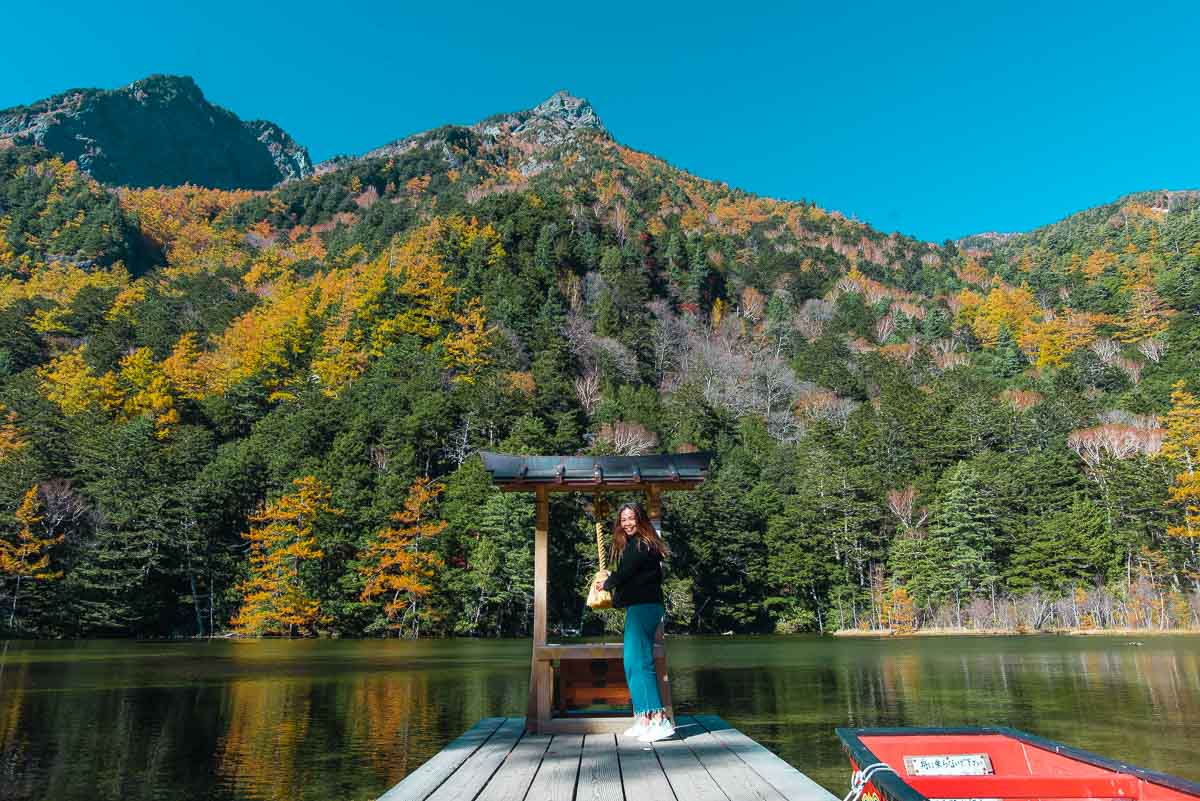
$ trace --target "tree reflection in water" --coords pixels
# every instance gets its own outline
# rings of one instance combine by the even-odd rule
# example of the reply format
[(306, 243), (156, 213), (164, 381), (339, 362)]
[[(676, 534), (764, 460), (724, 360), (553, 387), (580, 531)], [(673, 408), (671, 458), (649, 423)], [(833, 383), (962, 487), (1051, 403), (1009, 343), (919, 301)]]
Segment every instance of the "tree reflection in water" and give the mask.
[[(374, 799), (482, 716), (523, 713), (528, 675), (529, 641), (390, 641), (288, 641), (139, 644), (126, 642), (12, 643), (0, 656), (0, 799), (87, 801), (159, 799)], [(832, 729), (841, 725), (1007, 725), (1199, 781), (1200, 731), (1192, 723), (1200, 718), (1200, 637), (1148, 637), (1138, 646), (1121, 637), (981, 637), (844, 640), (792, 637), (669, 638), (671, 677), (678, 711), (719, 714), (839, 794), (846, 788), (846, 762)]]

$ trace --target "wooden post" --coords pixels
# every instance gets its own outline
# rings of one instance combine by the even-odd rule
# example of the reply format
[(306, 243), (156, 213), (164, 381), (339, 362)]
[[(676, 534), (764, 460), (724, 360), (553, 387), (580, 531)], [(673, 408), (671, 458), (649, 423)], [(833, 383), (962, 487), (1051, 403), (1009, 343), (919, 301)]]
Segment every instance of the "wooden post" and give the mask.
[(656, 532), (661, 535), (661, 494), (658, 488), (652, 485), (646, 487), (646, 511)]
[(547, 636), (547, 595), (548, 573), (548, 533), (549, 519), (548, 494), (544, 488), (538, 487), (536, 494), (536, 517), (534, 579), (534, 614), (533, 635), (534, 645), (545, 645)]
[(547, 633), (548, 536), (549, 517), (548, 492), (540, 486), (536, 491), (536, 519), (535, 538), (533, 651), (531, 655), (531, 667), (529, 693), (527, 708), (527, 728), (534, 733), (541, 731), (550, 717), (550, 694), (552, 690), (552, 670), (549, 662), (536, 660), (537, 647), (546, 645)]

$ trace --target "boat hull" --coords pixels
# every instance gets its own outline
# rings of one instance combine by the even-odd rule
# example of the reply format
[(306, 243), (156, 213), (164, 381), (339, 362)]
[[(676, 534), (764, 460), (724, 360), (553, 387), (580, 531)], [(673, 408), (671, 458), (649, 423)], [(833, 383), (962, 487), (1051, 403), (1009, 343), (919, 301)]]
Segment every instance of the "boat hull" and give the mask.
[(1011, 799), (1116, 799), (1134, 801), (1200, 801), (1200, 785), (1179, 778), (1147, 770), (1009, 728), (991, 727), (952, 729), (908, 728), (884, 729), (837, 729), (855, 772), (864, 771), (861, 801), (941, 801), (945, 800), (996, 801)]

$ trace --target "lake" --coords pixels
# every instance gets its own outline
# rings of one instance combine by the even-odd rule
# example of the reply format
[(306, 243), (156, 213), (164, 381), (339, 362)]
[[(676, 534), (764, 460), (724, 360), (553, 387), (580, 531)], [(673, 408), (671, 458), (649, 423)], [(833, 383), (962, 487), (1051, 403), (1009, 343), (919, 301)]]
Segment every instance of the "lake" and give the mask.
[[(210, 642), (11, 642), (0, 646), (0, 799), (76, 801), (299, 799), (374, 799), (481, 717), (524, 712), (530, 641), (218, 641)], [(1147, 637), (1136, 646), (1129, 637), (915, 637), (901, 640), (764, 637), (669, 638), (668, 649), (677, 713), (717, 713), (841, 796), (847, 788), (848, 772), (834, 726), (1006, 725), (1200, 782), (1200, 637)]]

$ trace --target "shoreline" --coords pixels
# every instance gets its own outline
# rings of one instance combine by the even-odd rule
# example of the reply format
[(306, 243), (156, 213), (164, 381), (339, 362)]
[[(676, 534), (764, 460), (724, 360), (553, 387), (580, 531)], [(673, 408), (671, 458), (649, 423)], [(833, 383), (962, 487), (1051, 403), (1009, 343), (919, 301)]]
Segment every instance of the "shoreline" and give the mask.
[(844, 629), (833, 632), (831, 636), (839, 638), (889, 638), (963, 636), (985, 636), (1002, 637), (1025, 636), (1100, 636), (1151, 637), (1175, 635), (1200, 635), (1200, 629), (1142, 629), (1120, 628), (1105, 629), (1093, 628), (1073, 628), (1040, 630), (940, 628), (919, 629), (904, 633), (898, 633), (890, 629)]

